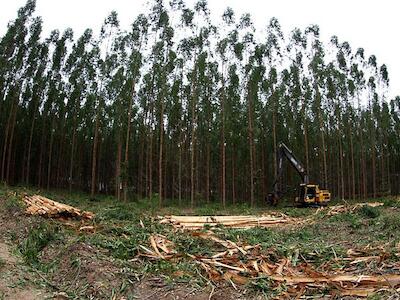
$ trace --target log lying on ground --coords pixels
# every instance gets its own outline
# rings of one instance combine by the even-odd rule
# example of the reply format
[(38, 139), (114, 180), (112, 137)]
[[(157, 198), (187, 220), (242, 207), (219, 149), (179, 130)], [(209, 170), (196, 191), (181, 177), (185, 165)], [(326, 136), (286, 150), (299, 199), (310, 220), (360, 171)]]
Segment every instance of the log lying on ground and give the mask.
[(38, 215), (53, 218), (62, 218), (60, 217), (69, 218), (82, 219), (89, 220), (93, 219), (94, 215), (92, 212), (83, 211), (71, 206), (54, 201), (42, 196), (38, 195), (34, 195), (32, 196), (24, 196), (23, 200), (27, 204), (26, 213), (32, 215)]
[(261, 216), (191, 216), (174, 216), (174, 215), (162, 217), (160, 223), (163, 224), (171, 224), (176, 228), (180, 228), (192, 230), (202, 229), (205, 226), (214, 227), (220, 225), (227, 227), (234, 228), (268, 227), (274, 226), (285, 223), (294, 223), (295, 219), (282, 214), (278, 216), (269, 215)]

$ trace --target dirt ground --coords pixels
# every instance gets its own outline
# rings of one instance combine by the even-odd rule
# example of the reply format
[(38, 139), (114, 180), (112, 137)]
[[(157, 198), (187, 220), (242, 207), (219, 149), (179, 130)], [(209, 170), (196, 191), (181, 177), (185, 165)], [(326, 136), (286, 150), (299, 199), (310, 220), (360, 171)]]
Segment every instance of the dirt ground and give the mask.
[[(155, 277), (137, 278), (133, 272), (109, 257), (105, 251), (81, 242), (74, 242), (63, 241), (59, 243), (55, 242), (41, 251), (41, 262), (50, 263), (56, 259), (58, 263), (56, 272), (49, 272), (45, 275), (27, 265), (16, 251), (16, 247), (21, 240), (25, 239), (30, 230), (42, 222), (41, 218), (27, 216), (20, 211), (14, 212), (4, 211), (4, 198), (0, 198), (0, 300), (30, 300), (53, 299), (59, 300), (68, 299), (111, 299), (115, 300), (140, 299), (158, 299), (175, 300), (179, 299), (202, 300), (215, 300), (248, 299), (241, 290), (236, 290), (222, 284), (218, 289), (214, 286), (198, 287), (194, 288), (186, 283), (174, 283), (173, 285), (162, 277)], [(74, 297), (69, 297), (65, 291), (73, 290)], [(121, 296), (122, 290), (127, 297)]]
[[(226, 244), (220, 241), (234, 240), (237, 248), (259, 244), (249, 248), (247, 255), (231, 254), (225, 257), (223, 262), (237, 268), (236, 263), (246, 263), (249, 269), (252, 259), (261, 266), (260, 258), (266, 261), (272, 271), (275, 265), (297, 273), (305, 269), (311, 277), (320, 274), (341, 274), (344, 268), (350, 274), (399, 274), (400, 241), (395, 233), (400, 229), (399, 207), (389, 205), (355, 210), (356, 206), (332, 206), (324, 210), (289, 210), (295, 220), (300, 220), (301, 226), (286, 225), (270, 228), (255, 228), (244, 231), (239, 231), (217, 228), (210, 239), (174, 230), (172, 226), (159, 223), (159, 218), (140, 213), (147, 210), (139, 207), (135, 212), (135, 206), (115, 206), (114, 202), (107, 206), (107, 202), (95, 203), (82, 200), (76, 204), (85, 209), (93, 209), (97, 218), (89, 223), (94, 230), (85, 232), (80, 231), (81, 226), (88, 225), (82, 221), (46, 218), (26, 215), (23, 208), (18, 209), (8, 192), (0, 195), (0, 299), (109, 299), (116, 300), (147, 299), (188, 300), (281, 299), (286, 294), (285, 299), (291, 299), (294, 292), (306, 299), (358, 299), (337, 294), (344, 286), (335, 286), (326, 291), (322, 285), (309, 286), (308, 294), (292, 289), (284, 284), (276, 284), (267, 277), (244, 277), (238, 273), (233, 277), (223, 277), (230, 272), (215, 274), (199, 263), (203, 259), (225, 251)], [(170, 247), (176, 252), (163, 253), (171, 258), (161, 260), (152, 249), (158, 249), (150, 243), (149, 236), (165, 237), (164, 244), (160, 244), (159, 250)], [(369, 299), (395, 299), (400, 290), (393, 287), (380, 290)], [(29, 260), (29, 252), (37, 247), (33, 262)], [(183, 252), (197, 259), (189, 259)], [(292, 261), (305, 263), (291, 265)], [(245, 278), (247, 283), (240, 283)], [(25, 245), (31, 239), (31, 244)]]
[[(53, 296), (49, 291), (35, 283), (38, 278), (35, 278), (34, 274), (30, 273), (24, 265), (20, 258), (13, 254), (12, 253), (12, 246), (7, 243), (4, 238), (4, 235), (0, 235), (0, 299), (21, 300), (31, 300), (52, 298)], [(1, 223), (0, 226), (3, 227)]]

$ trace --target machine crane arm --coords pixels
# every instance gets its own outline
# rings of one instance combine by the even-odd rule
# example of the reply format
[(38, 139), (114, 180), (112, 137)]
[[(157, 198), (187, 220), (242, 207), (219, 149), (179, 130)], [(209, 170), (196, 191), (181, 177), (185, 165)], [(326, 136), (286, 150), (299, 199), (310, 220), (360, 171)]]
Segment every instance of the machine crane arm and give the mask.
[(284, 143), (280, 143), (277, 153), (277, 175), (274, 182), (273, 187), (274, 194), (273, 196), (276, 200), (279, 199), (280, 189), (278, 184), (283, 172), (283, 161), (286, 157), (292, 167), (297, 171), (301, 178), (303, 184), (309, 184), (309, 178), (307, 172), (302, 164), (295, 156), (292, 152)]

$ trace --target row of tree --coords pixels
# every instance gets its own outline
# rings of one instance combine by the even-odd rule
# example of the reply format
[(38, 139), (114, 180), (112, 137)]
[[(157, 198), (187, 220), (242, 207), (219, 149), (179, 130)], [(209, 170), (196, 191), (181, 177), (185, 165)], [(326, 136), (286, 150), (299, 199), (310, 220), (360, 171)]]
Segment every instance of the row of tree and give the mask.
[[(1, 181), (11, 184), (21, 183), (46, 188), (83, 189), (95, 193), (113, 193), (119, 199), (157, 196), (161, 205), (165, 199), (190, 200), (192, 205), (202, 200), (228, 202), (247, 201), (253, 204), (268, 193), (276, 173), (276, 151), (280, 141), (287, 143), (304, 163), (312, 180), (330, 189), (334, 195), (343, 198), (373, 197), (390, 192), (392, 175), (400, 172), (400, 118), (400, 97), (387, 100), (388, 74), (386, 65), (379, 65), (375, 56), (366, 57), (363, 49), (353, 50), (348, 42), (341, 42), (335, 36), (325, 45), (320, 39), (318, 26), (314, 25), (301, 30), (297, 28), (284, 36), (277, 19), (272, 18), (264, 31), (256, 31), (247, 13), (237, 19), (232, 9), (227, 9), (218, 23), (212, 23), (206, 0), (199, 0), (192, 9), (179, 0), (174, 0), (166, 4), (161, 0), (154, 0), (147, 13), (137, 16), (129, 31), (123, 31), (119, 26), (117, 14), (113, 12), (107, 17), (98, 35), (88, 28), (76, 41), (70, 28), (61, 33), (55, 30), (46, 38), (42, 38), (42, 18), (34, 16), (35, 0), (30, 0), (18, 12), (17, 18), (9, 23), (7, 31), (0, 41), (0, 147)], [(285, 185), (295, 187), (299, 180), (293, 170), (287, 169), (284, 180)]]

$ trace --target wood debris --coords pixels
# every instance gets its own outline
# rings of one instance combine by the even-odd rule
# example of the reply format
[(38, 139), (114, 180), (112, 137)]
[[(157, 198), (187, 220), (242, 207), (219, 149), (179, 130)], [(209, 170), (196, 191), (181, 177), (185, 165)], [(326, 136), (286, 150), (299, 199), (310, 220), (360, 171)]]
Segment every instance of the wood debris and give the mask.
[(79, 232), (94, 233), (95, 233), (96, 230), (94, 226), (86, 225), (88, 226), (83, 226), (79, 227)]
[(169, 216), (161, 217), (160, 224), (170, 224), (177, 228), (181, 228), (191, 230), (198, 230), (208, 226), (209, 227), (223, 226), (231, 228), (241, 228), (264, 227), (270, 227), (275, 226), (281, 224), (285, 224), (294, 223), (297, 221), (293, 218), (291, 218), (283, 214), (278, 215), (250, 216), (249, 215), (239, 216), (175, 216), (173, 215)]
[(271, 280), (272, 284), (278, 288), (282, 284), (288, 286), (287, 292), (290, 296), (295, 297), (303, 295), (307, 288), (313, 289), (317, 288), (322, 289), (329, 288), (343, 296), (349, 296), (366, 297), (379, 290), (386, 289), (400, 288), (400, 274), (391, 273), (387, 274), (354, 274), (354, 263), (363, 262), (384, 257), (375, 255), (365, 256), (359, 256), (368, 254), (368, 247), (361, 250), (350, 249), (347, 253), (349, 257), (340, 258), (346, 266), (333, 271), (329, 266), (315, 269), (311, 263), (305, 261), (297, 263), (287, 258), (283, 257), (278, 260), (269, 258), (267, 252), (263, 252), (260, 245), (247, 245), (218, 238), (212, 231), (206, 232), (191, 232), (192, 236), (213, 241), (220, 246), (225, 247), (226, 251), (207, 256), (198, 256), (187, 253), (176, 253), (175, 244), (162, 235), (156, 234), (151, 235), (149, 239), (150, 247), (140, 246), (144, 253), (139, 253), (140, 256), (158, 260), (162, 259), (175, 261), (186, 257), (198, 263), (208, 276), (209, 280), (215, 282), (225, 280), (233, 286), (246, 284), (257, 278), (265, 277)]
[(92, 212), (84, 211), (78, 209), (74, 207), (51, 200), (45, 197), (38, 195), (34, 195), (32, 196), (24, 196), (23, 200), (27, 206), (26, 213), (32, 215), (38, 215), (46, 217), (55, 218), (73, 218), (78, 219), (89, 220), (93, 219), (94, 215)]
[(384, 203), (380, 202), (368, 202), (364, 203), (358, 203), (354, 205), (339, 205), (327, 207), (322, 207), (317, 210), (317, 212), (321, 211), (322, 210), (328, 210), (327, 215), (330, 216), (336, 215), (342, 213), (351, 212), (366, 206), (373, 207), (379, 207), (384, 205)]

